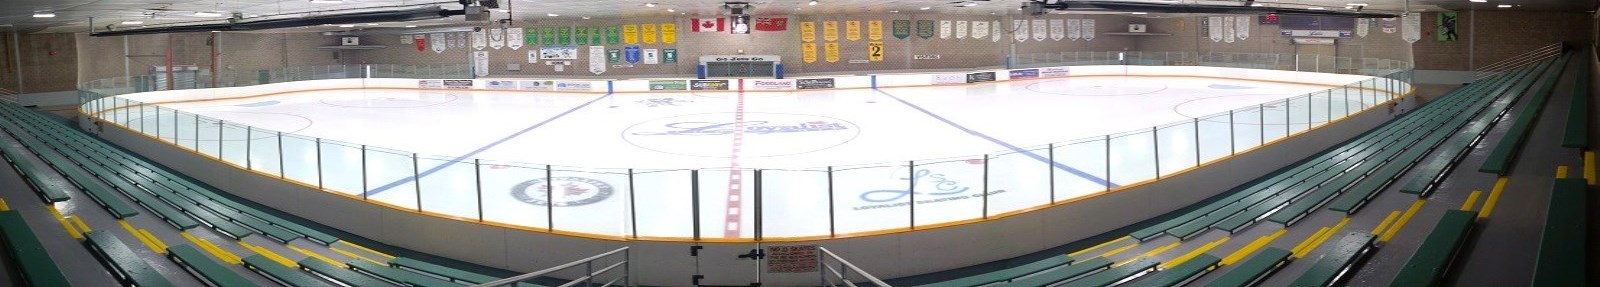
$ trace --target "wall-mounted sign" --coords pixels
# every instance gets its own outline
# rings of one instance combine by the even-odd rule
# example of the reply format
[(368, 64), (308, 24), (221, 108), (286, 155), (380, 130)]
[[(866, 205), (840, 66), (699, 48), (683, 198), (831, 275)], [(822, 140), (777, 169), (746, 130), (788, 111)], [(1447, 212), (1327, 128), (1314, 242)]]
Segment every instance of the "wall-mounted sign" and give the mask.
[(781, 57), (776, 55), (704, 55), (700, 57), (700, 63), (725, 62), (781, 62)]

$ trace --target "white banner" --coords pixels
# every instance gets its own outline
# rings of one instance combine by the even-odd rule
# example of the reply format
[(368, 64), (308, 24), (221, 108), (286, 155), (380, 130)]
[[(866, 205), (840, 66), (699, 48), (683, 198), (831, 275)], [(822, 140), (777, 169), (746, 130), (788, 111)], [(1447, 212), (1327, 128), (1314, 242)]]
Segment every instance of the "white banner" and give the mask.
[(1234, 17), (1222, 17), (1223, 35), (1223, 42), (1228, 43), (1232, 43), (1236, 41), (1235, 22), (1236, 22)]
[(401, 38), (401, 43), (409, 45), (414, 44), (414, 40), (413, 35), (402, 35)]
[(524, 44), (525, 39), (524, 36), (524, 28), (507, 28), (506, 33), (506, 37), (507, 46), (514, 50), (519, 50)]
[(940, 20), (939, 23), (939, 39), (949, 39), (952, 34), (952, 25), (951, 21), (947, 20)]
[(448, 34), (451, 38), (450, 42), (450, 46), (453, 48), (463, 49), (468, 47), (467, 40), (467, 33), (463, 32), (461, 33), (452, 33)]
[(1208, 37), (1214, 42), (1221, 42), (1223, 37), (1223, 27), (1221, 17), (1206, 17), (1208, 32)]
[(968, 21), (956, 21), (954, 29), (955, 39), (965, 39), (969, 31), (968, 28)]
[(597, 75), (603, 74), (606, 70), (606, 51), (604, 46), (589, 46), (589, 71)]
[(1067, 38), (1073, 41), (1078, 40), (1082, 38), (1081, 28), (1082, 19), (1066, 19)]
[(503, 29), (496, 28), (488, 30), (489, 42), (489, 46), (494, 49), (500, 49), (504, 47), (506, 41), (505, 34)]
[(474, 70), (474, 74), (479, 77), (483, 77), (488, 75), (489, 68), (488, 51), (473, 51)]
[(1048, 31), (1047, 24), (1046, 20), (1042, 19), (1033, 19), (1031, 28), (1032, 32), (1032, 38), (1036, 41), (1042, 41), (1048, 38)]
[(1409, 13), (1403, 17), (1401, 25), (1402, 39), (1409, 43), (1413, 43), (1421, 39), (1421, 13)]
[(1254, 19), (1250, 16), (1239, 16), (1235, 21), (1235, 33), (1236, 37), (1240, 40), (1244, 40), (1249, 38), (1250, 30), (1250, 24)]
[(1049, 19), (1050, 31), (1050, 38), (1055, 41), (1059, 41), (1066, 37), (1065, 32), (1065, 25), (1063, 19)]
[(539, 59), (539, 55), (537, 49), (533, 49), (531, 46), (530, 49), (527, 53), (527, 62), (531, 64), (535, 64), (538, 63)]
[(1013, 37), (1016, 41), (1021, 42), (1026, 41), (1029, 37), (1027, 20), (1014, 20), (1012, 29)]
[(993, 21), (989, 24), (990, 28), (991, 40), (993, 42), (998, 42), (1003, 36), (1001, 29), (1001, 22), (997, 20)]
[(446, 34), (440, 33), (433, 33), (429, 35), (428, 43), (427, 44), (431, 45), (431, 50), (437, 53), (441, 53), (446, 50), (448, 45), (446, 38)]
[(1365, 37), (1369, 34), (1370, 24), (1371, 20), (1366, 18), (1359, 18), (1355, 19), (1356, 23), (1356, 35), (1360, 37)]
[(1386, 18), (1379, 20), (1382, 33), (1392, 34), (1396, 32), (1396, 18)]
[(476, 50), (482, 50), (487, 47), (486, 40), (486, 31), (475, 31), (470, 33), (471, 37), (472, 48)]
[(1082, 37), (1087, 41), (1095, 39), (1095, 19), (1083, 19), (1082, 24)]
[(642, 54), (643, 64), (659, 64), (659, 49), (643, 49)]
[(988, 35), (989, 31), (989, 23), (984, 21), (976, 21), (971, 23), (971, 36), (975, 39), (980, 39), (984, 38)]

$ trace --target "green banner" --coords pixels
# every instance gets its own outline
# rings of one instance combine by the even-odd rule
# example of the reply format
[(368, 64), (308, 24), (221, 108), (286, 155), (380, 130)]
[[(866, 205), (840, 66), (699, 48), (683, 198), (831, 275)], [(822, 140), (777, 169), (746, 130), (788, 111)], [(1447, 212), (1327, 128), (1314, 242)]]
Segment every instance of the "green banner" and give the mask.
[(678, 49), (664, 49), (662, 52), (662, 63), (673, 64), (678, 62)]
[(931, 20), (918, 20), (916, 30), (917, 28), (917, 36), (924, 39), (928, 39), (934, 36), (935, 28), (935, 21)]
[(605, 38), (608, 45), (615, 45), (620, 44), (621, 40), (620, 29), (618, 26), (604, 26), (605, 32)]
[(588, 45), (589, 41), (589, 31), (587, 27), (575, 27), (575, 41), (577, 45)]
[(541, 29), (542, 31), (542, 41), (543, 45), (556, 45), (556, 33), (554, 27), (546, 27)]
[(892, 32), (893, 36), (899, 39), (903, 40), (908, 38), (911, 34), (911, 20), (892, 20)]
[(557, 35), (558, 41), (560, 45), (572, 45), (572, 31), (571, 27), (557, 27)]
[(587, 27), (590, 31), (590, 42), (595, 45), (600, 45), (604, 44), (604, 29), (600, 27)]
[(540, 45), (540, 37), (538, 28), (525, 28), (524, 31), (524, 39), (525, 45), (531, 47)]
[(606, 54), (608, 63), (619, 63), (621, 58), (621, 51), (618, 49), (609, 49)]
[(1441, 12), (1436, 19), (1437, 25), (1437, 30), (1436, 35), (1438, 41), (1445, 42), (1456, 41), (1459, 36), (1457, 32), (1458, 22), (1458, 17), (1456, 12)]

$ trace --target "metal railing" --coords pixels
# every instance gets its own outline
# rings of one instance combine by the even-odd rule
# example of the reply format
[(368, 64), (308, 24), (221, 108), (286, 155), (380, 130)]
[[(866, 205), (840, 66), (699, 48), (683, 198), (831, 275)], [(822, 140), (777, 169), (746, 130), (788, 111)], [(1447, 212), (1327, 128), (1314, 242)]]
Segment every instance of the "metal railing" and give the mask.
[[(832, 279), (838, 279), (845, 286), (856, 287), (857, 285), (849, 279), (852, 271), (857, 275), (863, 278), (868, 282), (880, 287), (889, 287), (892, 286), (852, 264), (823, 247), (816, 247), (824, 256), (820, 256), (818, 261), (821, 286), (840, 286), (834, 284)], [(837, 262), (840, 268), (836, 268), (828, 264), (829, 258)]]
[[(632, 286), (629, 268), (631, 256), (628, 247), (623, 247), (611, 251), (557, 266), (534, 272), (485, 283), (472, 286), (478, 287), (499, 286), (512, 286), (519, 283), (555, 272), (579, 266), (583, 267), (584, 275), (573, 279), (567, 283), (559, 285), (559, 287), (573, 286), (579, 284), (583, 286), (594, 286), (595, 278), (599, 275), (605, 274), (620, 267), (621, 275), (598, 286), (612, 286), (620, 282), (622, 286)], [(623, 259), (599, 269), (594, 269), (594, 263), (599, 260), (620, 253)]]
[(1557, 42), (1543, 46), (1521, 54), (1473, 70), (1474, 74), (1474, 81), (1478, 81), (1497, 74), (1525, 66), (1527, 64), (1536, 62), (1559, 55), (1564, 49), (1564, 43)]

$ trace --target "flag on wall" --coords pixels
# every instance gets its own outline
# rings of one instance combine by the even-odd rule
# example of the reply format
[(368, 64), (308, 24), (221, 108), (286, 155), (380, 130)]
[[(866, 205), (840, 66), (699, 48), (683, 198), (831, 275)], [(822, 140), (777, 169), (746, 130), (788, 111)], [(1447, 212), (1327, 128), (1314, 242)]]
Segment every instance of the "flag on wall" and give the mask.
[(523, 30), (524, 34), (523, 38), (525, 42), (525, 45), (531, 48), (540, 44), (540, 34), (538, 28), (527, 28)]
[(505, 32), (506, 40), (506, 45), (514, 50), (519, 50), (524, 44), (524, 28), (507, 28)]
[(426, 36), (422, 35), (411, 35), (407, 37), (413, 38), (413, 41), (418, 51), (427, 51), (427, 43)]
[(1366, 37), (1369, 33), (1370, 26), (1371, 20), (1366, 18), (1358, 18), (1353, 20), (1356, 21), (1356, 35), (1359, 37)]
[(828, 42), (824, 44), (824, 60), (830, 63), (838, 62), (840, 59), (839, 43), (835, 42)]
[(1050, 38), (1055, 41), (1058, 41), (1066, 37), (1065, 32), (1065, 25), (1063, 19), (1049, 19), (1050, 29)]
[(1438, 41), (1445, 42), (1456, 41), (1458, 38), (1457, 28), (1458, 20), (1457, 13), (1453, 12), (1441, 12), (1436, 19), (1437, 25), (1437, 30), (1436, 34)]
[(406, 44), (408, 45), (413, 44), (414, 40), (413, 36), (411, 35), (402, 35), (401, 38), (401, 42), (402, 44)]
[(802, 61), (806, 63), (812, 63), (816, 61), (817, 57), (816, 44), (812, 42), (806, 42), (802, 43), (801, 42)]
[(591, 37), (590, 34), (592, 30), (588, 27), (576, 27), (574, 34), (574, 42), (578, 45), (589, 45)]
[(759, 17), (755, 19), (755, 24), (754, 29), (757, 31), (787, 31), (787, 18), (781, 17)]
[(1083, 38), (1087, 41), (1092, 41), (1095, 37), (1095, 19), (1083, 19), (1082, 28), (1083, 32)]
[(692, 26), (691, 31), (694, 32), (720, 32), (725, 30), (725, 20), (721, 18), (712, 18), (708, 19), (696, 18), (692, 18), (691, 21)]

